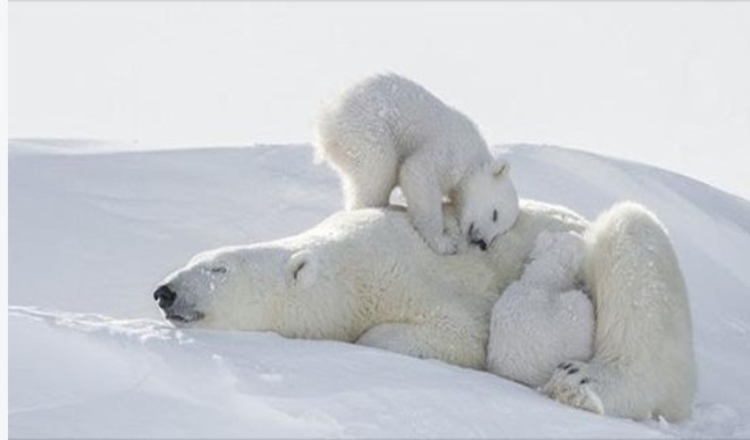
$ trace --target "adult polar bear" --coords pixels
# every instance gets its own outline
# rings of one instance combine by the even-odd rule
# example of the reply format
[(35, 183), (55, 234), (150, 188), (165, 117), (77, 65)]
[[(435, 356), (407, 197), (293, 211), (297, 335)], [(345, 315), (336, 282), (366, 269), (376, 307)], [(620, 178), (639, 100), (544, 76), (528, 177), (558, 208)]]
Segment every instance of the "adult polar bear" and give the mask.
[(695, 385), (690, 317), (684, 285), (673, 248), (662, 226), (646, 209), (634, 204), (616, 205), (592, 224), (565, 208), (523, 200), (517, 222), (509, 231), (495, 239), (486, 253), (473, 249), (461, 255), (441, 256), (431, 251), (411, 225), (405, 212), (394, 209), (373, 209), (339, 212), (303, 234), (272, 242), (214, 250), (197, 255), (186, 266), (167, 277), (153, 295), (167, 318), (177, 324), (208, 328), (273, 331), (288, 337), (340, 340), (372, 346), (419, 357), (430, 358), (484, 370), (491, 308), (503, 289), (519, 277), (541, 231), (585, 233), (587, 240), (583, 278), (595, 304), (597, 323), (593, 358), (588, 362), (563, 363), (543, 389), (548, 395), (566, 404), (618, 416), (638, 418), (660, 415), (671, 421), (690, 416)]

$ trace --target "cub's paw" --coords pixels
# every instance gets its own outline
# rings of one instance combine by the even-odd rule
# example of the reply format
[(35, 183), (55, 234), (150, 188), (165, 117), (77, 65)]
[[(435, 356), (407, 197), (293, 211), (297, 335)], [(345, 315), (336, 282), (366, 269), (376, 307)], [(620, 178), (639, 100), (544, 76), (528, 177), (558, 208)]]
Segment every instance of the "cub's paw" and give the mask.
[(541, 390), (543, 394), (561, 403), (577, 408), (600, 414), (605, 414), (604, 409), (601, 399), (592, 388), (592, 379), (589, 373), (590, 366), (583, 362), (572, 361), (559, 364), (551, 378)]
[(456, 254), (459, 249), (459, 241), (453, 237), (445, 235), (440, 236), (430, 239), (426, 239), (428, 246), (432, 248), (436, 253), (443, 255), (449, 255)]

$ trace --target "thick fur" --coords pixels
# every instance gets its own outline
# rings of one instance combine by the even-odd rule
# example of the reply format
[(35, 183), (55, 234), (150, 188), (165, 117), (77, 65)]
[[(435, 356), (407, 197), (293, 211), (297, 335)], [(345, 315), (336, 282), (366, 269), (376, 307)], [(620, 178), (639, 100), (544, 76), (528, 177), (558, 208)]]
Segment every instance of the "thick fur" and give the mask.
[(627, 202), (616, 205), (600, 216), (586, 233), (586, 250), (584, 264), (584, 280), (592, 295), (597, 319), (593, 360), (586, 362), (571, 361), (561, 364), (543, 391), (561, 402), (597, 412), (639, 419), (660, 415), (671, 421), (687, 418), (691, 415), (696, 384), (690, 311), (685, 284), (677, 259), (666, 230), (654, 215), (639, 205)]
[[(432, 249), (439, 253), (455, 253), (466, 241), (487, 243), (512, 226), (518, 213), (518, 197), (509, 176), (509, 166), (506, 161), (493, 159), (484, 140), (475, 125), (463, 114), (445, 104), (421, 86), (403, 77), (390, 74), (370, 77), (354, 85), (321, 112), (317, 126), (316, 156), (327, 161), (341, 176), (345, 199), (345, 208), (349, 210), (372, 207), (385, 207), (395, 186), (400, 186), (408, 205), (408, 211), (413, 224)], [(461, 235), (445, 234), (441, 211), (444, 196), (450, 198), (457, 207)]]
[[(210, 328), (273, 331), (288, 337), (327, 339), (354, 342), (419, 357), (436, 359), (481, 370), (486, 367), (490, 312), (501, 291), (521, 277), (541, 231), (585, 233), (584, 283), (592, 298), (597, 318), (593, 359), (588, 362), (564, 362), (543, 389), (548, 395), (566, 404), (608, 414), (636, 418), (659, 414), (672, 421), (689, 416), (695, 384), (690, 319), (684, 284), (671, 243), (659, 222), (644, 208), (634, 204), (617, 205), (590, 226), (583, 218), (564, 208), (524, 200), (515, 226), (495, 240), (486, 253), (473, 248), (456, 256), (438, 256), (427, 247), (402, 210), (374, 209), (338, 212), (308, 232), (286, 239), (253, 245), (219, 249), (196, 256), (188, 265), (166, 278), (159, 289), (159, 303), (167, 317), (177, 324)], [(446, 215), (448, 228), (457, 228), (452, 215)]]
[(584, 361), (590, 359), (593, 353), (593, 341), (595, 329), (595, 320), (593, 306), (587, 295), (581, 291), (580, 271), (585, 249), (583, 237), (575, 232), (553, 233), (544, 231), (538, 236), (535, 247), (520, 279), (508, 286), (494, 305), (491, 320), (487, 365), (488, 371), (533, 387), (540, 387), (550, 379), (558, 364), (573, 359)]
[[(496, 239), (487, 253), (474, 247), (459, 255), (441, 256), (431, 251), (411, 225), (405, 211), (394, 209), (369, 209), (339, 212), (305, 233), (281, 240), (253, 245), (223, 248), (199, 254), (184, 267), (165, 279), (163, 284), (177, 295), (174, 301), (163, 312), (179, 325), (193, 325), (206, 328), (273, 331), (288, 337), (340, 340), (374, 346), (419, 357), (430, 358), (479, 369), (485, 368), (490, 311), (502, 288), (520, 276), (524, 262), (534, 244), (535, 236), (542, 230), (583, 231), (586, 221), (564, 208), (525, 201), (514, 229)], [(448, 227), (457, 228), (452, 215), (447, 214)]]

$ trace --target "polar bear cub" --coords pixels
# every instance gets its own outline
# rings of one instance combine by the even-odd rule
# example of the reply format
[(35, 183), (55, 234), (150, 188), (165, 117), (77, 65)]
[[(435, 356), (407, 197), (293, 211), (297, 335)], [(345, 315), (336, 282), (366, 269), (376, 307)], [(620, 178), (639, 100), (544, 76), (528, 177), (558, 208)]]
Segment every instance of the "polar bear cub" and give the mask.
[(539, 235), (521, 278), (507, 287), (492, 309), (487, 365), (488, 371), (533, 387), (541, 387), (551, 378), (557, 366), (569, 360), (587, 361), (592, 357), (595, 328), (594, 309), (589, 297), (578, 288), (581, 284), (581, 274), (585, 245), (583, 237), (575, 232), (543, 232)]
[(400, 186), (407, 203), (407, 209), (413, 225), (432, 249), (441, 254), (455, 253), (462, 242), (461, 238), (445, 232), (441, 213), (443, 198), (447, 196), (456, 207), (461, 236), (484, 249), (499, 234), (504, 232), (514, 224), (519, 210), (518, 197), (509, 175), (509, 164), (503, 159), (494, 160), (478, 129), (469, 118), (445, 104), (420, 85), (394, 74), (372, 76), (352, 86), (330, 105), (324, 107), (317, 124), (316, 157), (328, 162), (342, 177), (346, 210), (387, 206), (393, 187)]

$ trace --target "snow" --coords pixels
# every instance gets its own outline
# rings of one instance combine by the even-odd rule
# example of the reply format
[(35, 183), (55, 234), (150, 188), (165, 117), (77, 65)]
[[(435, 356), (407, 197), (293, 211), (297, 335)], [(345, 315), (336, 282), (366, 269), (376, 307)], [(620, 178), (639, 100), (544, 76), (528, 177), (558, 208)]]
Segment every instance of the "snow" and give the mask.
[(694, 419), (674, 425), (659, 421), (638, 422), (595, 415), (560, 405), (521, 385), (484, 372), (343, 343), (284, 339), (274, 334), (175, 329), (161, 319), (151, 294), (158, 281), (199, 251), (219, 246), (273, 239), (304, 231), (341, 207), (341, 196), (334, 173), (323, 165), (312, 165), (312, 148), (303, 145), (167, 150), (79, 141), (12, 140), (9, 149), (9, 433), (11, 437), (119, 438), (322, 437), (434, 438), (563, 437), (575, 438), (750, 437), (750, 276), (750, 203), (691, 179), (646, 166), (557, 147), (518, 145), (505, 149), (520, 196), (566, 205), (591, 218), (621, 198), (636, 200), (652, 208), (671, 232), (689, 288), (700, 382)]

